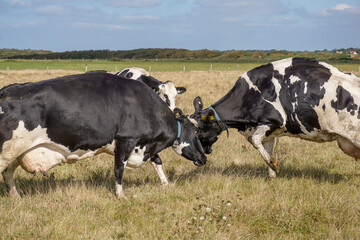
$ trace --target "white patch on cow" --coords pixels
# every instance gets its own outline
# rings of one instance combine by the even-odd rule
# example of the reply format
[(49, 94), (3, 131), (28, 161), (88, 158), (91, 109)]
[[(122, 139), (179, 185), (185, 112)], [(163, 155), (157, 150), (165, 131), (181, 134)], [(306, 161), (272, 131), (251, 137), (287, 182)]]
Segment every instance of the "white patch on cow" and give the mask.
[(245, 79), (249, 86), (249, 89), (254, 89), (256, 91), (260, 92), (257, 86), (253, 84), (253, 83), (248, 76), (247, 73), (244, 73), (241, 77)]
[(136, 146), (132, 151), (127, 161), (127, 166), (130, 168), (137, 168), (141, 166), (145, 161), (144, 160), (144, 154), (146, 150), (146, 149), (145, 145), (142, 149), (140, 146)]
[(289, 59), (285, 59), (273, 62), (272, 63), (274, 70), (278, 71), (280, 74), (284, 76), (285, 74), (285, 69), (291, 66), (292, 66), (292, 61), (293, 59), (291, 58), (287, 58)]
[[(23, 121), (19, 121), (18, 126), (12, 133), (12, 138), (9, 140), (4, 142), (2, 150), (2, 156), (7, 159), (15, 159), (22, 154), (32, 148), (38, 145), (46, 143), (51, 143), (51, 141), (47, 135), (46, 129), (42, 128), (39, 126), (31, 131), (27, 130)], [(66, 151), (65, 146), (61, 150)]]
[(0, 114), (4, 114), (4, 112), (2, 108), (0, 106)]
[(1, 154), (2, 159), (10, 161), (19, 160), (22, 167), (27, 171), (32, 173), (35, 172), (45, 172), (59, 164), (72, 163), (82, 159), (88, 158), (103, 152), (114, 154), (114, 142), (98, 149), (94, 151), (88, 150), (77, 150), (72, 152), (66, 147), (51, 141), (46, 132), (48, 130), (39, 126), (30, 131), (26, 129), (23, 121), (19, 121), (18, 127), (13, 131), (11, 140), (4, 142)]
[(299, 81), (301, 81), (301, 79), (299, 77), (292, 75), (289, 77), (290, 83), (291, 84), (293, 84)]
[(176, 87), (175, 86), (173, 82), (169, 81), (167, 82), (159, 85), (159, 89), (158, 93), (160, 98), (165, 102), (166, 102), (166, 95), (168, 99), (170, 103), (170, 104), (169, 108), (173, 111), (175, 108), (175, 100), (177, 93)]
[(131, 78), (129, 79), (137, 80), (141, 75), (150, 76), (150, 74), (145, 70), (141, 68), (135, 67), (131, 67), (133, 68), (124, 69), (121, 73), (120, 71), (119, 76), (123, 71), (128, 70), (133, 74)]
[(307, 94), (307, 88), (308, 82), (305, 82), (304, 87), (304, 94)]
[(162, 168), (162, 165), (159, 165), (153, 162), (152, 163), (152, 164), (154, 168), (158, 174), (159, 177), (161, 182), (161, 185), (165, 186), (169, 184), (167, 179)]
[(182, 150), (186, 147), (190, 145), (189, 143), (185, 142), (181, 142), (180, 144), (174, 145), (172, 147), (173, 149), (177, 154), (182, 155)]
[(194, 119), (188, 116), (189, 117), (187, 117), (189, 121), (193, 124), (194, 124), (195, 127), (198, 128), (198, 122)]
[(272, 81), (275, 87), (276, 96), (278, 96), (275, 98), (275, 102), (271, 102), (264, 99), (266, 101), (273, 105), (275, 109), (279, 112), (283, 120), (282, 126), (284, 126), (286, 122), (286, 115), (285, 110), (284, 110), (279, 98), (280, 94), (281, 86), (279, 82), (276, 78), (272, 78)]

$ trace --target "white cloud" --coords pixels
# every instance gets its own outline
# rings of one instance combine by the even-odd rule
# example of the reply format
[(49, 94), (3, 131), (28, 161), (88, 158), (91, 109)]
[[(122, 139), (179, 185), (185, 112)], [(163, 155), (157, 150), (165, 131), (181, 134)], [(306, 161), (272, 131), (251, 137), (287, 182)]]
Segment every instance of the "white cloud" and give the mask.
[(111, 4), (118, 7), (149, 7), (158, 5), (163, 1), (161, 0), (111, 0)]
[(337, 5), (332, 8), (327, 8), (320, 11), (320, 15), (323, 16), (327, 17), (330, 16), (337, 14), (345, 13), (356, 14), (360, 14), (360, 8), (358, 7), (348, 5), (348, 4), (343, 3)]
[(335, 10), (339, 10), (339, 11), (347, 9), (352, 8), (352, 7), (346, 4), (339, 4), (334, 7), (332, 8)]
[(41, 20), (39, 21), (31, 21), (21, 24), (17, 24), (11, 26), (15, 28), (27, 27), (34, 26), (45, 23), (46, 22)]
[(29, 0), (10, 0), (10, 5), (20, 6), (22, 7), (26, 7), (31, 5), (31, 1)]
[(60, 14), (64, 12), (65, 11), (64, 7), (55, 5), (48, 5), (46, 6), (40, 7), (36, 9), (37, 14), (38, 13), (45, 14)]
[(119, 25), (107, 25), (107, 29), (110, 30), (127, 30), (131, 29), (130, 27)]
[(156, 16), (146, 15), (139, 15), (135, 16), (125, 16), (120, 19), (127, 20), (160, 20), (160, 17)]
[(74, 24), (76, 25), (75, 26), (83, 28), (105, 28), (109, 30), (127, 30), (132, 29), (129, 27), (121, 25), (107, 24), (90, 23), (88, 22), (78, 22)]

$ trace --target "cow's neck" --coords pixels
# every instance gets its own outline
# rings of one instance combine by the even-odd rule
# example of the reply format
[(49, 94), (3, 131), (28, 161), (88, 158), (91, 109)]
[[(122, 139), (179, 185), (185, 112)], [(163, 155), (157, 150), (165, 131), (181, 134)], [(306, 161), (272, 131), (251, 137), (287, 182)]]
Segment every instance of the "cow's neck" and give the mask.
[(232, 128), (236, 128), (242, 130), (248, 126), (252, 126), (254, 123), (254, 119), (252, 119), (251, 114), (249, 110), (249, 106), (253, 104), (256, 98), (251, 98), (251, 96), (247, 96), (249, 91), (249, 87), (247, 83), (243, 81), (238, 80), (233, 88), (224, 96), (218, 101), (211, 106), (215, 109), (222, 121)]

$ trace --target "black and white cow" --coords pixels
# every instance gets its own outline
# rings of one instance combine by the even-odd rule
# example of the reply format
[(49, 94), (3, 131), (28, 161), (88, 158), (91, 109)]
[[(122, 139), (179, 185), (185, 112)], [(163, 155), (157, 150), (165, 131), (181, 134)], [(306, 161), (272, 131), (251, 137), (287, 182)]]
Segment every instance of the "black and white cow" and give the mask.
[(127, 68), (115, 74), (129, 79), (131, 79), (140, 81), (144, 83), (154, 90), (164, 102), (166, 102), (170, 109), (173, 111), (176, 107), (175, 102), (176, 95), (184, 93), (187, 89), (184, 87), (176, 87), (173, 82), (169, 81), (164, 82), (160, 81), (153, 77), (145, 70), (141, 68), (134, 67), (130, 68)]
[[(177, 94), (181, 94), (186, 91), (186, 87), (175, 87), (174, 83), (170, 81), (164, 82), (160, 81), (152, 76), (145, 70), (141, 68), (135, 67), (127, 68), (115, 74), (122, 77), (139, 81), (145, 84), (155, 91), (158, 95), (168, 106), (173, 112), (176, 106), (175, 101)], [(152, 163), (158, 174), (162, 185), (168, 185), (168, 181), (163, 171), (162, 166), (162, 161), (159, 155), (157, 154), (150, 158), (150, 162)]]
[(226, 95), (203, 111), (201, 98), (197, 97), (194, 101), (195, 112), (191, 117), (193, 121), (199, 128), (199, 137), (206, 153), (210, 153), (212, 144), (216, 141), (221, 132), (229, 127), (237, 129), (259, 152), (269, 167), (269, 177), (275, 177), (278, 170), (278, 164), (272, 156), (275, 136), (292, 136), (317, 142), (337, 141), (340, 148), (347, 154), (356, 158), (360, 158), (360, 79), (354, 75), (345, 74), (329, 64), (310, 59), (298, 58), (289, 58), (264, 65), (251, 70), (240, 76), (235, 85)]
[(197, 165), (205, 164), (206, 160), (200, 141), (196, 136), (196, 129), (190, 121), (182, 115), (180, 110), (176, 111), (178, 118), (152, 90), (142, 83), (103, 72), (92, 72), (83, 74), (67, 76), (33, 83), (15, 84), (0, 89), (0, 171), (12, 195), (18, 195), (13, 178), (14, 171), (20, 164), (28, 173), (45, 172), (58, 164), (71, 163), (103, 152), (115, 155), (116, 196), (122, 197), (123, 193), (121, 183), (124, 169), (127, 165), (131, 167), (137, 167), (141, 165), (149, 158), (168, 146), (172, 146), (177, 153), (192, 161)]

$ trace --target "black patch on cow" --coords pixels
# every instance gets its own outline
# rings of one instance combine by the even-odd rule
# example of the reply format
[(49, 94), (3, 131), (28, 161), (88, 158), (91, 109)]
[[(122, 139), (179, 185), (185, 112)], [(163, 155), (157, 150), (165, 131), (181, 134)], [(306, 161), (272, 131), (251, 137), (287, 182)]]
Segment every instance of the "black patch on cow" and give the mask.
[(132, 71), (131, 73), (130, 71), (127, 75), (126, 73), (126, 78), (129, 78), (130, 79), (133, 75)]
[[(338, 86), (337, 90), (336, 88), (336, 96), (337, 100), (336, 101), (332, 100), (331, 103), (331, 107), (332, 107), (337, 110), (344, 110), (346, 107), (346, 111), (350, 113), (351, 115), (355, 115), (355, 111), (359, 109), (359, 107), (355, 102), (354, 104), (354, 99), (348, 91), (341, 86)], [(359, 116), (358, 114), (358, 118), (360, 118)]]
[[(317, 114), (314, 109), (315, 106), (319, 106), (321, 99), (323, 99), (325, 94), (324, 84), (330, 79), (331, 71), (322, 65), (320, 65), (318, 61), (312, 59), (294, 58), (291, 65), (285, 69), (285, 75), (283, 76), (275, 72), (274, 71), (274, 76), (280, 83), (281, 87), (279, 95), (280, 101), (287, 115), (287, 119), (286, 126), (289, 131), (294, 134), (298, 134), (303, 133), (300, 126), (303, 125), (309, 133), (315, 129), (320, 129), (320, 126)], [(324, 110), (326, 106), (322, 106)]]
[(323, 111), (325, 111), (326, 107), (324, 103), (322, 107)]
[(166, 104), (167, 104), (169, 107), (171, 103), (170, 102), (169, 98), (167, 94), (164, 94)]
[(163, 83), (162, 82), (151, 76), (142, 75), (137, 79), (144, 83), (151, 88), (157, 91), (159, 90), (159, 85)]
[(268, 64), (253, 69), (247, 72), (247, 74), (252, 83), (258, 88), (261, 93), (262, 97), (267, 100), (273, 102), (277, 97), (274, 84), (272, 83), (273, 73), (274, 72), (272, 64)]
[(122, 77), (126, 77), (126, 75), (129, 71), (129, 69), (126, 69), (116, 74), (117, 75)]
[(262, 93), (252, 88), (249, 88), (249, 85), (244, 78), (240, 77), (233, 88), (221, 99), (213, 105), (217, 109), (219, 109), (218, 113), (229, 126), (237, 129), (240, 131), (245, 131), (246, 129), (260, 125), (268, 125), (271, 129), (280, 127), (284, 121), (280, 113), (276, 110), (272, 104), (264, 100)]

